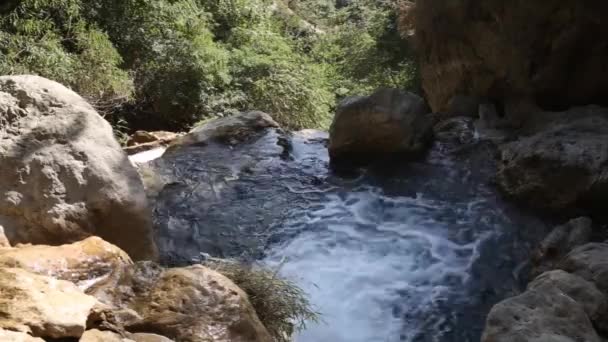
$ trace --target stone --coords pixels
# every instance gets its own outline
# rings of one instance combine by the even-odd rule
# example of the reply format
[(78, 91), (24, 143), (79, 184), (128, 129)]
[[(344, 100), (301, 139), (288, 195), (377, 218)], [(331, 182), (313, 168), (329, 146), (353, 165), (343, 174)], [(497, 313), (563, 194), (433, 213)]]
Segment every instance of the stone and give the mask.
[(132, 155), (160, 148), (167, 146), (183, 134), (164, 131), (156, 131), (152, 132), (142, 131), (136, 131), (127, 141), (127, 147), (123, 149), (128, 155)]
[(187, 134), (176, 139), (170, 146), (168, 153), (180, 146), (195, 145), (204, 145), (212, 143), (217, 143), (229, 145), (235, 145), (244, 142), (257, 133), (270, 128), (279, 128), (279, 124), (274, 121), (270, 115), (259, 111), (250, 111), (226, 117), (215, 119), (195, 127)]
[(608, 110), (594, 106), (587, 106), (559, 113), (539, 113), (536, 119), (531, 121), (517, 140), (500, 146), (500, 159), (497, 175), (497, 182), (505, 194), (523, 204), (536, 208), (554, 211), (582, 207), (591, 210), (604, 210), (602, 204), (608, 200), (608, 142)]
[(528, 289), (539, 291), (547, 291), (551, 288), (556, 288), (580, 304), (596, 328), (601, 331), (607, 332), (608, 324), (608, 298), (591, 282), (587, 281), (576, 275), (560, 270), (554, 270), (542, 274), (529, 284)]
[(10, 243), (7, 238), (4, 232), (4, 228), (0, 225), (0, 249), (5, 248), (9, 248), (11, 247)]
[(144, 333), (137, 333), (133, 334), (130, 334), (128, 337), (136, 342), (174, 342), (174, 341), (166, 337), (160, 335)]
[(55, 82), (36, 76), (2, 76), (0, 80), (0, 223), (11, 243), (60, 244), (78, 241), (92, 235), (99, 236), (124, 249), (134, 259), (153, 259), (158, 256), (152, 236), (151, 213), (142, 183), (136, 171), (114, 137), (111, 126), (83, 99), (74, 92)]
[(396, 155), (415, 156), (425, 152), (432, 140), (433, 118), (429, 115), (430, 111), (423, 98), (414, 94), (396, 89), (381, 89), (370, 96), (364, 97), (351, 97), (344, 100), (338, 107), (330, 129), (329, 152), (332, 162), (343, 163), (351, 163), (368, 162), (380, 158)]
[(602, 293), (608, 294), (608, 243), (589, 243), (578, 247), (571, 251), (558, 265), (559, 269), (575, 274), (595, 284)]
[(132, 339), (123, 337), (119, 334), (109, 331), (101, 331), (96, 329), (92, 329), (85, 332), (80, 339), (79, 342), (137, 342)]
[[(423, 89), (434, 111), (443, 112), (448, 109), (450, 99), (457, 94), (476, 96), (494, 99), (508, 107), (510, 103), (525, 102), (536, 104), (545, 109), (570, 107), (576, 105), (595, 103), (605, 104), (608, 97), (608, 69), (604, 62), (607, 56), (608, 24), (605, 19), (608, 12), (608, 3), (600, 1), (584, 2), (575, 0), (553, 1), (535, 1), (519, 0), (506, 2), (502, 0), (477, 1), (473, 0), (426, 0), (416, 2), (415, 17), (415, 43), (420, 66)], [(409, 14), (408, 8), (404, 7), (405, 16)]]
[(550, 286), (546, 288), (530, 289), (518, 296), (507, 299), (494, 306), (487, 318), (486, 325), (481, 341), (486, 342), (597, 342), (601, 341), (585, 311), (583, 306), (556, 287)]
[(205, 342), (209, 341), (260, 342), (272, 341), (271, 337), (259, 319), (246, 294), (226, 277), (208, 268), (199, 265), (183, 268), (165, 269), (153, 263), (139, 263), (134, 266), (126, 269), (117, 284), (106, 284), (91, 293), (110, 306), (130, 308), (141, 316), (140, 320), (126, 326), (127, 330), (133, 333), (154, 333), (179, 341)]
[(97, 237), (91, 237), (82, 241), (71, 244), (59, 246), (33, 245), (24, 245), (9, 249), (0, 249), (0, 267), (22, 268), (30, 272), (72, 282), (84, 291), (101, 282), (106, 282), (115, 274), (117, 270), (133, 263), (127, 254), (117, 247)]
[(593, 230), (591, 218), (583, 217), (573, 219), (562, 225), (556, 227), (552, 231), (541, 243), (532, 256), (532, 262), (533, 268), (532, 272), (533, 277), (541, 274), (547, 271), (557, 268), (559, 262), (574, 248), (590, 242)]
[(0, 329), (0, 341), (7, 342), (44, 342), (44, 340), (40, 338), (34, 337), (25, 333)]
[(31, 273), (21, 269), (11, 268), (0, 268), (0, 325), (0, 329), (12, 330), (30, 334), (37, 337), (50, 338), (58, 338), (79, 337), (84, 333), (88, 316), (93, 308), (97, 303), (96, 299), (83, 293), (73, 283)]

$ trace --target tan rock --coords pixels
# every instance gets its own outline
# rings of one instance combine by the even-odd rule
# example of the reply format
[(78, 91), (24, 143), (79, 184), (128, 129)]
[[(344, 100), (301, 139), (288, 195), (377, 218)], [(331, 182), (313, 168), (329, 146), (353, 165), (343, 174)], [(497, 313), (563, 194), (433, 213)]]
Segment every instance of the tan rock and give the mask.
[(37, 274), (49, 276), (59, 279), (73, 282), (83, 290), (86, 290), (97, 283), (105, 281), (123, 267), (133, 263), (127, 254), (117, 247), (97, 237), (91, 237), (82, 241), (71, 244), (59, 246), (27, 245), (9, 249), (0, 249), (0, 266), (6, 267), (21, 268)]
[(11, 247), (10, 243), (7, 238), (4, 232), (4, 228), (0, 225), (0, 249), (4, 248), (8, 248)]
[(0, 329), (12, 330), (31, 334), (36, 337), (55, 338), (80, 337), (85, 330), (87, 319), (92, 309), (97, 303), (96, 299), (83, 293), (73, 283), (31, 273), (21, 269), (11, 268), (0, 268), (0, 325)]
[(135, 342), (134, 340), (122, 337), (122, 336), (116, 333), (108, 331), (102, 331), (95, 329), (89, 330), (84, 333), (78, 342)]
[(0, 80), (0, 184), (0, 225), (4, 226), (7, 237), (12, 243), (61, 244), (81, 240), (92, 235), (99, 236), (121, 247), (135, 259), (155, 259), (157, 254), (151, 231), (152, 226), (151, 215), (142, 183), (136, 171), (114, 137), (111, 126), (84, 100), (74, 92), (55, 82), (36, 76), (2, 76)]
[(160, 335), (144, 333), (137, 333), (133, 334), (130, 334), (128, 337), (136, 342), (174, 342), (174, 341), (166, 337)]
[(44, 340), (43, 339), (34, 337), (25, 333), (5, 330), (4, 329), (0, 329), (0, 341), (5, 342), (44, 342)]
[[(608, 53), (604, 47), (608, 36), (608, 23), (605, 19), (608, 9), (608, 3), (601, 1), (590, 2), (574, 0), (551, 1), (457, 0), (427, 0), (416, 2), (415, 17), (416, 47), (424, 90), (434, 111), (445, 111), (451, 98), (457, 94), (482, 96), (498, 101), (509, 107), (524, 99), (542, 106), (558, 107), (595, 103), (608, 97), (608, 69), (604, 65)], [(407, 16), (409, 7), (404, 7), (404, 16)], [(529, 114), (523, 109), (521, 114)]]
[(137, 131), (131, 136), (127, 142), (127, 146), (124, 150), (130, 155), (136, 154), (169, 145), (169, 144), (183, 135), (184, 134), (164, 131), (156, 131), (152, 132), (142, 131)]
[(226, 277), (203, 266), (196, 266), (165, 270), (151, 263), (140, 263), (126, 270), (116, 286), (102, 286), (92, 293), (110, 304), (110, 300), (115, 306), (128, 307), (136, 311), (143, 319), (127, 327), (130, 332), (154, 333), (179, 341), (203, 342), (214, 341), (249, 342), (269, 342), (273, 340), (259, 319), (246, 294)]

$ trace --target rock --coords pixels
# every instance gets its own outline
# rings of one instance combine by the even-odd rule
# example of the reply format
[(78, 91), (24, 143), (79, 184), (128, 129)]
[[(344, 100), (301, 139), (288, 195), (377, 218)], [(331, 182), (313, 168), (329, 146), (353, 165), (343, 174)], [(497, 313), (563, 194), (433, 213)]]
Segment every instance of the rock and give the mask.
[(474, 96), (458, 95), (454, 95), (450, 100), (448, 104), (448, 110), (447, 114), (451, 117), (451, 116), (476, 118), (479, 113), (479, 108), (482, 103), (481, 98)]
[(32, 336), (25, 333), (12, 331), (1, 329), (0, 330), (0, 341), (7, 342), (44, 342), (44, 340), (40, 338), (32, 337)]
[(178, 133), (162, 131), (149, 132), (145, 131), (138, 131), (128, 138), (127, 146), (124, 150), (130, 155), (138, 154), (143, 152), (160, 148), (167, 146), (182, 135)]
[[(156, 198), (154, 210), (156, 228), (156, 241), (163, 257), (162, 264), (177, 265), (187, 265), (203, 251), (217, 257), (233, 257), (254, 251), (264, 244), (272, 215), (293, 206), (292, 199), (299, 195), (285, 191), (285, 183), (297, 177), (306, 177), (306, 171), (288, 164), (289, 160), (296, 157), (292, 147), (296, 134), (284, 131), (266, 114), (259, 112), (250, 112), (214, 120), (196, 128), (190, 133), (174, 142), (162, 157), (139, 167), (151, 198)], [(253, 193), (253, 183), (257, 193), (265, 197), (262, 203)], [(325, 141), (315, 144), (326, 152)], [(176, 259), (166, 251), (180, 256)], [(227, 206), (228, 202), (239, 205)]]
[(130, 334), (128, 337), (136, 342), (174, 342), (174, 341), (166, 337), (154, 334), (142, 333), (137, 333), (133, 334)]
[(455, 117), (443, 120), (442, 120), (433, 127), (435, 138), (440, 142), (457, 146), (462, 145), (467, 145), (473, 143), (476, 138), (472, 119), (468, 117)]
[(546, 288), (530, 289), (518, 296), (507, 299), (493, 307), (486, 321), (486, 327), (481, 340), (483, 342), (576, 342), (580, 341), (591, 342), (597, 342), (601, 341), (587, 315), (583, 306), (556, 287), (549, 286)]
[(588, 243), (573, 250), (566, 256), (558, 266), (561, 269), (579, 276), (595, 284), (602, 293), (608, 294), (608, 243)]
[(137, 173), (116, 141), (110, 126), (91, 106), (75, 93), (55, 82), (36, 76), (5, 76), (0, 78), (0, 223), (4, 228), (8, 238), (13, 244), (26, 242), (55, 245), (77, 241), (92, 235), (97, 235), (121, 247), (135, 259), (156, 258), (156, 249), (151, 234), (151, 215), (141, 181)]
[(539, 209), (560, 210), (581, 206), (592, 209), (603, 209), (601, 204), (608, 200), (608, 142), (608, 110), (591, 106), (583, 108), (577, 108), (561, 113), (539, 113), (539, 120), (542, 124), (531, 123), (520, 139), (501, 146), (501, 159), (496, 181), (507, 195), (528, 205)]
[(6, 267), (21, 268), (33, 273), (49, 276), (54, 278), (73, 282), (83, 291), (100, 282), (108, 281), (108, 278), (113, 276), (116, 270), (131, 264), (131, 260), (127, 254), (119, 248), (96, 237), (91, 237), (73, 244), (58, 246), (32, 245), (23, 245), (10, 249), (0, 249), (0, 267)]
[(24, 270), (12, 268), (0, 268), (0, 325), (0, 329), (4, 329), (28, 333), (36, 337), (55, 338), (79, 337), (84, 333), (88, 316), (98, 301), (94, 298), (84, 294), (72, 283), (30, 273)]
[(581, 305), (587, 315), (597, 329), (606, 332), (608, 327), (608, 299), (604, 293), (600, 292), (598, 288), (591, 282), (587, 281), (580, 277), (561, 270), (554, 270), (543, 274), (536, 278), (528, 287), (529, 290), (544, 291), (550, 291), (550, 287), (558, 289)]
[(152, 263), (140, 263), (126, 270), (118, 283), (114, 285), (110, 284), (98, 288), (92, 293), (107, 304), (131, 308), (141, 316), (142, 319), (127, 326), (127, 331), (153, 333), (179, 341), (231, 341), (256, 342), (273, 341), (262, 324), (244, 292), (224, 276), (203, 266), (193, 266), (184, 268), (164, 269)]
[(108, 331), (102, 331), (95, 329), (89, 330), (84, 333), (78, 342), (137, 342), (128, 338), (124, 338), (120, 335), (116, 333)]
[(593, 103), (605, 103), (608, 96), (608, 69), (604, 64), (608, 51), (605, 47), (608, 39), (608, 22), (604, 20), (608, 12), (608, 3), (600, 1), (584, 2), (575, 0), (553, 1), (516, 1), (490, 0), (481, 2), (473, 0), (426, 0), (416, 2), (415, 19), (417, 53), (419, 57), (423, 88), (433, 110), (437, 112), (447, 111), (450, 98), (458, 94), (478, 96), (495, 99), (509, 107), (511, 103), (524, 102), (535, 103), (546, 109)]
[(339, 106), (330, 129), (330, 136), (329, 151), (332, 162), (343, 162), (354, 163), (371, 161), (380, 157), (400, 154), (405, 155), (417, 155), (423, 153), (430, 144), (432, 137), (433, 120), (429, 114), (429, 109), (422, 98), (414, 94), (394, 89), (382, 89), (370, 96), (346, 98)]
[(547, 271), (557, 268), (559, 262), (572, 250), (577, 247), (589, 242), (592, 234), (592, 222), (589, 218), (583, 217), (571, 220), (563, 225), (558, 226), (543, 240), (538, 248), (532, 255), (532, 263), (534, 267), (532, 276), (536, 276)]
[(215, 119), (211, 121), (193, 128), (189, 133), (175, 140), (171, 145), (167, 153), (175, 149), (179, 146), (194, 145), (205, 145), (211, 143), (219, 143), (229, 145), (235, 145), (245, 141), (254, 136), (259, 132), (269, 128), (279, 128), (279, 124), (274, 121), (270, 115), (259, 111), (252, 111), (226, 117)]
[(7, 238), (4, 232), (4, 228), (0, 225), (0, 249), (5, 248), (9, 248), (11, 247), (10, 243)]

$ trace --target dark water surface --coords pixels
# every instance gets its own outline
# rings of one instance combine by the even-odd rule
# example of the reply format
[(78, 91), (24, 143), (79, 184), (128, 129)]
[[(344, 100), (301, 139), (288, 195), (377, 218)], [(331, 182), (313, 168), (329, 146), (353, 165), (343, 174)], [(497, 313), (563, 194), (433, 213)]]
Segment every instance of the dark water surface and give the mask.
[(272, 131), (252, 139), (249, 143), (230, 148), (223, 145), (191, 146), (167, 154), (152, 164), (169, 183), (160, 194), (155, 209), (159, 246), (166, 257), (190, 260), (202, 252), (221, 257), (244, 257), (280, 267), (280, 273), (297, 281), (310, 295), (325, 322), (311, 326), (297, 337), (298, 342), (479, 341), (484, 318), (493, 303), (516, 292), (520, 285), (517, 278), (518, 267), (527, 257), (530, 247), (544, 235), (545, 224), (504, 203), (490, 182), (494, 171), (491, 145), (472, 140), (466, 144), (437, 143), (425, 161), (361, 170), (347, 177), (334, 174), (329, 169), (325, 133), (304, 131), (292, 134)]

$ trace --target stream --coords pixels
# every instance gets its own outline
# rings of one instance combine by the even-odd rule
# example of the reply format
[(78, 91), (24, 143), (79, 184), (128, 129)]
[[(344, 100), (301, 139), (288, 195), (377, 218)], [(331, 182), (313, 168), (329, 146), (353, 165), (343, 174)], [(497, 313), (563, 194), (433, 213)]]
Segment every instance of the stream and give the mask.
[(546, 224), (510, 205), (500, 197), (492, 183), (494, 150), (491, 144), (474, 139), (456, 143), (451, 139), (437, 142), (424, 161), (382, 165), (338, 175), (331, 171), (326, 147), (327, 135), (319, 131), (284, 132), (272, 129), (243, 144), (229, 148), (220, 144), (183, 147), (149, 163), (166, 184), (157, 197), (155, 211), (158, 244), (165, 258), (173, 263), (186, 263), (202, 253), (259, 262), (278, 269), (280, 274), (297, 282), (310, 296), (311, 301), (322, 316), (322, 321), (310, 325), (296, 337), (296, 342), (454, 342), (479, 341), (485, 318), (491, 306), (501, 299), (517, 293), (525, 282), (525, 261), (531, 248), (546, 233)]

